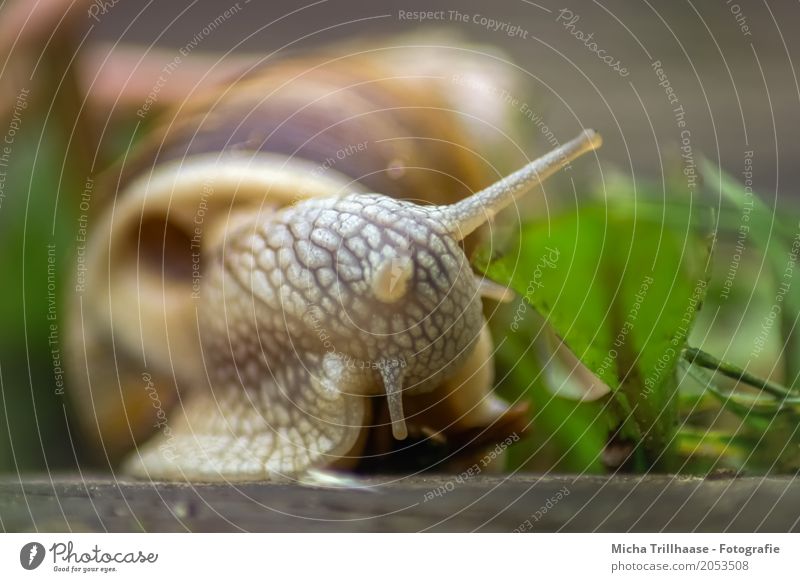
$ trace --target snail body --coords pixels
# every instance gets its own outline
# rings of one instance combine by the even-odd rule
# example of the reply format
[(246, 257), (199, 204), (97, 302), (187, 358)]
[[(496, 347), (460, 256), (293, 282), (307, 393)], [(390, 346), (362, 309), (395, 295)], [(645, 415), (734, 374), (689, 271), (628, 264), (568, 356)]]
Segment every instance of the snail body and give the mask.
[(466, 140), (474, 128), (447, 105), (447, 90), (408, 74), (410, 64), (390, 65), (392, 55), (347, 57), (324, 68), (304, 60), (246, 78), (189, 106), (115, 178), (117, 195), (100, 213), (86, 259), (92, 282), (73, 305), (73, 356), (76, 396), (93, 404), (81, 417), (112, 457), (140, 444), (125, 460), (123, 470), (138, 477), (190, 480), (292, 479), (319, 469), (356, 466), (377, 441), (402, 442), (412, 433), (450, 434), (507, 423), (520, 415), (492, 395), (492, 347), (482, 309), (481, 295), (497, 295), (497, 289), (473, 275), (463, 247), (466, 238), (505, 206), (574, 158), (599, 145), (598, 135), (588, 132), (483, 191), (487, 176), (455, 143)]

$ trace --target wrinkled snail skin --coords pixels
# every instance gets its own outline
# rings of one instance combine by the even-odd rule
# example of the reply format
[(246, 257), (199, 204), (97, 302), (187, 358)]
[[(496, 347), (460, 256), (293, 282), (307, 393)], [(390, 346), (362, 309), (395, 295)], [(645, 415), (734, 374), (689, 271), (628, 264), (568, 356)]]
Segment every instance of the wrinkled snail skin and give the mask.
[[(224, 481), (299, 479), (320, 469), (356, 467), (367, 451), (377, 458), (409, 441), (432, 434), (455, 439), (477, 433), (491, 439), (491, 427), (510, 427), (521, 415), (493, 395), (493, 345), (483, 314), (481, 296), (503, 299), (505, 291), (473, 275), (466, 255), (474, 230), (539, 182), (600, 142), (591, 130), (482, 191), (498, 175), (473, 152), (494, 146), (475, 114), (498, 117), (485, 102), (475, 111), (475, 97), (454, 90), (448, 76), (464, 70), (503, 87), (492, 67), (477, 68), (472, 54), (442, 59), (440, 50), (398, 48), (326, 60), (303, 58), (266, 69), (188, 103), (175, 117), (154, 130), (152, 139), (105, 179), (105, 196), (94, 201), (85, 260), (86, 278), (71, 304), (69, 353), (72, 397), (83, 430), (111, 465), (124, 456), (123, 472), (146, 479)], [(357, 143), (369, 143), (367, 149), (339, 157), (336, 152)]]
[[(429, 209), (375, 194), (357, 194), (340, 198), (306, 201), (267, 217), (259, 217), (228, 240), (217, 270), (210, 276), (203, 342), (207, 352), (216, 355), (209, 365), (217, 400), (230, 385), (236, 403), (244, 389), (264, 420), (246, 427), (232, 426), (241, 421), (239, 413), (222, 414), (228, 419), (229, 442), (224, 445), (225, 455), (212, 462), (195, 463), (210, 448), (217, 448), (223, 426), (203, 432), (193, 423), (194, 434), (188, 438), (179, 464), (185, 473), (211, 478), (215, 473), (260, 476), (292, 475), (350, 454), (363, 427), (368, 425), (366, 397), (386, 394), (395, 438), (402, 439), (408, 435), (402, 408), (402, 396), (432, 390), (457, 369), (472, 351), (483, 324), (480, 296), (464, 252)], [(265, 339), (256, 353), (249, 346), (260, 337)]]

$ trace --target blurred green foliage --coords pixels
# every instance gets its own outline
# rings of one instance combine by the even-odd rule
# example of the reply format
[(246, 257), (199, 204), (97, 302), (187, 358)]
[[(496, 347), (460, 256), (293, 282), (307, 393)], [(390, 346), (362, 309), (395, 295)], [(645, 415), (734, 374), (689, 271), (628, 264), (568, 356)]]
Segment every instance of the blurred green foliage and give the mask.
[[(95, 154), (89, 145), (70, 135), (71, 126), (57, 115), (48, 114), (50, 95), (31, 90), (31, 99), (20, 120), (20, 130), (15, 133), (10, 149), (4, 187), (5, 198), (0, 209), (0, 267), (3, 299), (0, 303), (0, 471), (37, 471), (73, 468), (82, 456), (81, 435), (69, 430), (70, 405), (67, 382), (68, 316), (64, 299), (75, 276), (75, 251), (80, 199), (87, 178), (94, 178), (103, 169), (86, 166)], [(120, 118), (110, 129), (103, 144), (105, 159), (114, 159), (128, 148), (136, 136), (137, 123)]]
[(57, 384), (55, 365), (60, 362), (62, 367), (64, 327), (61, 306), (51, 302), (60, 300), (66, 266), (70, 259), (70, 204), (63, 199), (56, 215), (56, 198), (59, 193), (60, 173), (64, 158), (64, 145), (57, 132), (49, 131), (32, 115), (23, 118), (23, 131), (18, 132), (12, 144), (5, 188), (6, 196), (0, 216), (0, 270), (3, 274), (3, 299), (0, 303), (2, 330), (0, 334), (0, 362), (3, 414), (0, 418), (0, 470), (36, 470), (69, 466), (73, 455), (66, 426), (65, 397)]
[[(529, 400), (534, 411), (530, 433), (511, 454), (511, 468), (597, 472), (617, 468), (638, 471), (653, 469), (702, 474), (717, 468), (759, 472), (796, 472), (800, 447), (799, 394), (776, 383), (775, 379), (794, 385), (800, 364), (795, 339), (800, 302), (800, 285), (792, 283), (800, 236), (793, 213), (777, 214), (748, 189), (706, 162), (704, 191), (682, 198), (680, 184), (668, 184), (663, 193), (653, 185), (635, 185), (620, 175), (610, 181), (603, 196), (586, 196), (579, 206), (545, 220), (523, 224), (503, 256), (491, 256), (488, 245), (473, 260), (481, 271), (518, 292), (520, 299), (492, 322), (499, 339), (500, 391), (512, 401)], [(681, 351), (691, 345), (722, 356), (739, 366), (709, 357), (703, 366), (690, 363)], [(582, 377), (553, 336), (557, 335), (585, 367)], [(577, 399), (582, 389), (587, 397), (598, 386), (608, 386), (608, 394), (590, 402)], [(777, 304), (781, 325), (768, 325)], [(559, 375), (547, 371), (565, 367)]]

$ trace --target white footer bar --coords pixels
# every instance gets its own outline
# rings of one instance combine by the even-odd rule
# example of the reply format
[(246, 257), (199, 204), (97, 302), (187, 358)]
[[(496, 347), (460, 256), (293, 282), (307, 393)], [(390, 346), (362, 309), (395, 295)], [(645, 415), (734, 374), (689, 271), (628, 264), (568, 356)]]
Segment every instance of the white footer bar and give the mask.
[(164, 580), (192, 582), (209, 579), (233, 581), (296, 579), (327, 582), (390, 581), (419, 582), (435, 579), (486, 582), (524, 580), (640, 580), (645, 576), (660, 579), (700, 580), (797, 579), (800, 537), (789, 534), (355, 534), (34, 534), (0, 535), (0, 580)]

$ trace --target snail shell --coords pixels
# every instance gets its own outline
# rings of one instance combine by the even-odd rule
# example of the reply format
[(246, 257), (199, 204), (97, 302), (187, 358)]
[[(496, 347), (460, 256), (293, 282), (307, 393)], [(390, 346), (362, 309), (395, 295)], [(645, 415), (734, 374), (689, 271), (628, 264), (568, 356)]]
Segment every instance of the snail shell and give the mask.
[(491, 110), (474, 117), (475, 101), (459, 97), (450, 80), (454, 71), (486, 76), (493, 85), (509, 83), (489, 67), (478, 67), (468, 50), (443, 57), (440, 50), (402, 47), (347, 53), (337, 57), (294, 59), (256, 72), (189, 103), (153, 133), (153, 138), (104, 182), (106, 195), (92, 221), (86, 256), (86, 281), (72, 302), (71, 351), (74, 398), (82, 424), (111, 462), (137, 445), (124, 462), (124, 470), (136, 476), (163, 479), (222, 480), (275, 479), (300, 476), (316, 469), (356, 466), (377, 442), (396, 442), (418, 434), (456, 435), (515, 422), (521, 415), (490, 394), (493, 378), (492, 343), (482, 313), (480, 294), (497, 295), (495, 287), (475, 279), (464, 251), (465, 238), (505, 205), (576, 156), (599, 145), (596, 134), (588, 133), (483, 191), (471, 194), (492, 181), (492, 167), (470, 151), (494, 145), (478, 137)]

